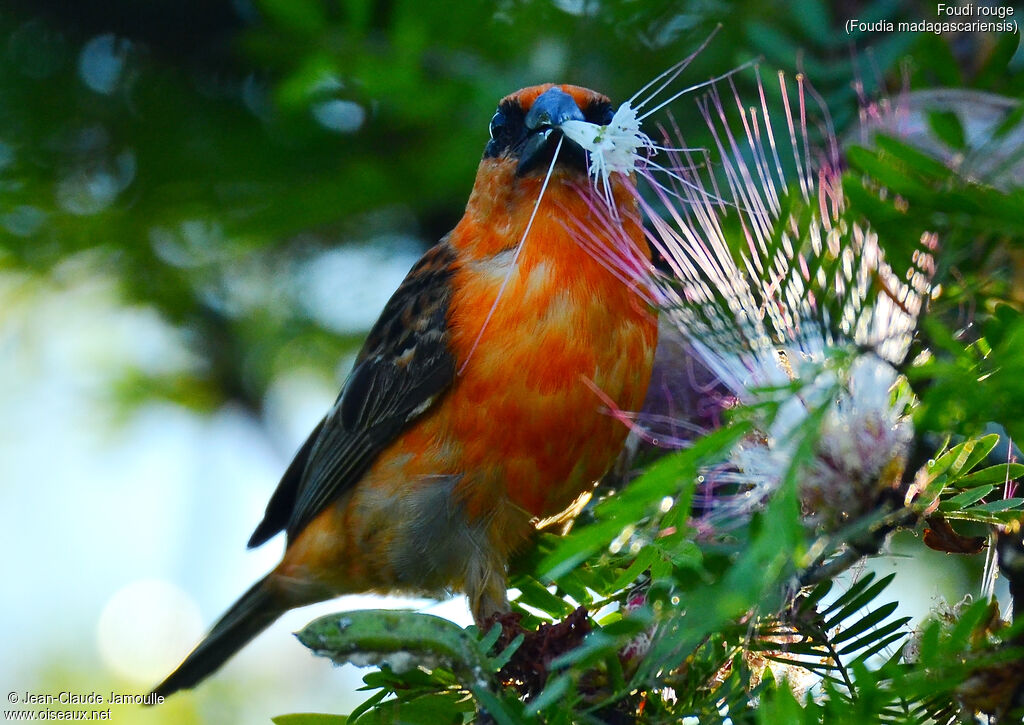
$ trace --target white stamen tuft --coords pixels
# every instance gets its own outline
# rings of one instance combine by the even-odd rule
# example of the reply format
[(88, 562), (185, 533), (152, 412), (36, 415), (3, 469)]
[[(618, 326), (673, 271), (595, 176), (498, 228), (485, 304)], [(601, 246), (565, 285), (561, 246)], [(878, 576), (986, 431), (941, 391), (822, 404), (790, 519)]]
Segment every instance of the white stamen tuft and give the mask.
[[(737, 523), (787, 481), (795, 480), (811, 523), (832, 530), (874, 509), (883, 491), (900, 480), (913, 436), (910, 387), (897, 369), (908, 353), (919, 313), (931, 294), (936, 239), (925, 234), (910, 264), (891, 266), (874, 231), (846, 215), (838, 146), (825, 104), (802, 75), (796, 76), (795, 103), (791, 103), (792, 84), (780, 73), (781, 107), (770, 112), (759, 70), (754, 66), (759, 95), (753, 106), (742, 103), (732, 77), (751, 63), (658, 100), (692, 58), (666, 71), (617, 109), (607, 126), (572, 120), (560, 125), (564, 136), (589, 152), (590, 212), (608, 231), (603, 236), (578, 223), (567, 225), (573, 235), (607, 270), (637, 290), (645, 301), (661, 308), (664, 323), (675, 325), (686, 342), (687, 354), (715, 377), (722, 407), (745, 406), (754, 430), (737, 445), (729, 462), (704, 472), (705, 521), (709, 525)], [(644, 119), (699, 87), (709, 89), (696, 105), (711, 134), (712, 149), (689, 149), (677, 125), (656, 143), (641, 129)], [(615, 190), (633, 193), (645, 218), (645, 235), (670, 271), (662, 275), (628, 245), (612, 192), (612, 174), (618, 172)], [(646, 425), (664, 426), (653, 413), (624, 413), (595, 389), (615, 415), (646, 441), (671, 439)], [(807, 120), (815, 102), (822, 114), (826, 146), (819, 155), (812, 145)], [(649, 195), (640, 195), (635, 183), (646, 184)]]
[(610, 175), (615, 172), (629, 174), (635, 171), (655, 148), (654, 143), (640, 128), (640, 122), (635, 111), (628, 101), (619, 106), (608, 125), (603, 126), (584, 121), (570, 120), (563, 123), (560, 128), (566, 137), (586, 150), (589, 155), (589, 173), (596, 188), (600, 189), (610, 208), (615, 208), (611, 194)]
[(636, 169), (638, 162), (646, 157), (640, 153), (640, 149), (653, 149), (654, 145), (650, 138), (640, 130), (640, 121), (628, 101), (621, 104), (608, 125), (601, 126), (583, 121), (570, 120), (562, 124), (562, 130), (566, 136), (580, 145), (592, 154), (591, 175), (596, 177), (600, 171), (630, 173)]
[(672, 276), (655, 279), (654, 299), (669, 300), (662, 310), (677, 325), (695, 355), (737, 403), (748, 406), (755, 430), (735, 448), (730, 463), (705, 473), (709, 488), (726, 484), (735, 495), (715, 495), (708, 515), (725, 523), (754, 507), (795, 474), (803, 503), (814, 524), (833, 529), (873, 508), (882, 490), (900, 479), (913, 435), (907, 386), (895, 368), (906, 356), (919, 313), (930, 292), (935, 239), (924, 237), (906, 277), (889, 266), (875, 232), (845, 218), (838, 152), (826, 114), (827, 147), (819, 160), (809, 144), (807, 94), (824, 107), (803, 76), (797, 76), (797, 103), (792, 105), (785, 77), (781, 75), (782, 115), (795, 170), (789, 184), (783, 171), (772, 118), (761, 89), (759, 105), (743, 105), (730, 78), (733, 112), (715, 84), (696, 104), (710, 131), (724, 187), (722, 192), (709, 163), (697, 164), (688, 152), (651, 145), (646, 148), (668, 151), (668, 165), (636, 165), (637, 175), (651, 187), (656, 199), (638, 198), (650, 225), (650, 239), (670, 268)]

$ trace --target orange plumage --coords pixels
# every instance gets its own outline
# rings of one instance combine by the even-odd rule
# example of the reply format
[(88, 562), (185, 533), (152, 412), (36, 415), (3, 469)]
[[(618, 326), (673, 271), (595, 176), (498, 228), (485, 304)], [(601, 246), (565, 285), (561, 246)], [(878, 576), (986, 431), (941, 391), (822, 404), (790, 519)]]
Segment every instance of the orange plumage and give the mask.
[[(606, 124), (612, 110), (607, 98), (581, 87), (547, 85), (524, 89), (502, 100), (465, 214), (457, 226), (414, 267), (375, 325), (338, 400), (290, 465), (250, 544), (260, 544), (281, 529), (288, 533), (288, 545), (281, 563), (233, 606), (183, 664), (154, 691), (164, 695), (196, 684), (287, 609), (349, 592), (466, 590), (476, 619), (506, 610), (506, 567), (509, 555), (527, 540), (538, 521), (564, 511), (613, 464), (628, 430), (605, 410), (592, 384), (624, 410), (639, 410), (648, 385), (657, 331), (655, 315), (633, 290), (578, 245), (566, 227), (570, 218), (594, 225), (593, 237), (631, 246), (633, 253), (649, 257), (632, 195), (615, 179), (612, 188), (623, 230), (612, 236), (599, 227), (579, 189), (587, 183), (586, 154), (565, 139), (555, 163), (550, 162), (561, 136), (557, 124), (569, 118)], [(550, 165), (550, 178), (543, 197), (540, 192)]]

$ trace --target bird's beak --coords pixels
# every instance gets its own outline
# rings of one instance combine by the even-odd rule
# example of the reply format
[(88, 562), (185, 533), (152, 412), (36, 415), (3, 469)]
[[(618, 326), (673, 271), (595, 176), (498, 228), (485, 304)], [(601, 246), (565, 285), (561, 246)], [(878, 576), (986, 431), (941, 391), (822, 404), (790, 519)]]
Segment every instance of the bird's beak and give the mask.
[(517, 175), (521, 176), (537, 168), (549, 166), (558, 141), (562, 138), (562, 144), (559, 154), (559, 162), (577, 167), (583, 171), (587, 169), (586, 152), (582, 147), (565, 137), (559, 129), (562, 123), (569, 120), (585, 120), (584, 115), (572, 97), (557, 87), (552, 87), (537, 98), (525, 118), (525, 124), (527, 135), (519, 157)]

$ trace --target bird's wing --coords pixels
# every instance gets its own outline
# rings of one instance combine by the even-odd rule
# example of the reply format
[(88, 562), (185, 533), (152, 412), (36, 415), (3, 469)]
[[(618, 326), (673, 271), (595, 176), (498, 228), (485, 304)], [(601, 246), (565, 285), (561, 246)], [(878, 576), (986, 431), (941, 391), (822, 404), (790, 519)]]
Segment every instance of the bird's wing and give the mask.
[(388, 302), (369, 335), (334, 406), (307, 439), (285, 473), (269, 503), (264, 518), (249, 540), (249, 547), (259, 546), (283, 529), (291, 540), (342, 491), (355, 484), (378, 455), (408, 423), (428, 409), (454, 380), (456, 364), (448, 345), (447, 315), (454, 253), (444, 240), (421, 258)]

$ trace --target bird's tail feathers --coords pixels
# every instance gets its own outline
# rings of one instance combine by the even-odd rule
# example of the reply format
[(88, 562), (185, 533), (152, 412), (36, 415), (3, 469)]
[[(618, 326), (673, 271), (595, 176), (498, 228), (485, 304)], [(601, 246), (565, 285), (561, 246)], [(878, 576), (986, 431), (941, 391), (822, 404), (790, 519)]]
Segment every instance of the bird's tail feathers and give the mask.
[(288, 608), (270, 586), (268, 576), (259, 581), (237, 600), (213, 627), (209, 633), (171, 674), (152, 690), (151, 694), (166, 697), (179, 690), (192, 688), (223, 665), (228, 659), (269, 626)]

